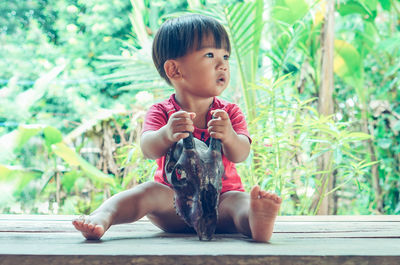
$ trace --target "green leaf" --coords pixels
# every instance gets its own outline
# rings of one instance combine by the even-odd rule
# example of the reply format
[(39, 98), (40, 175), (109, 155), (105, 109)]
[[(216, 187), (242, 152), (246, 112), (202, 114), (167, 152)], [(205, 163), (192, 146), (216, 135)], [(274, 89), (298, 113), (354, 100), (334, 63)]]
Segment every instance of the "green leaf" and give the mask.
[(379, 0), (380, 3), (383, 9), (387, 11), (390, 11), (391, 7), (391, 1), (389, 0)]
[(380, 163), (380, 161), (372, 161), (374, 162), (370, 162), (363, 164), (362, 163), (359, 167), (360, 169), (374, 165), (378, 163)]
[(365, 102), (367, 98), (367, 90), (363, 86), (363, 76), (362, 59), (359, 53), (355, 47), (349, 43), (343, 40), (335, 40), (334, 72), (348, 84), (354, 87), (361, 102)]
[(20, 151), (25, 144), (29, 141), (29, 139), (36, 135), (42, 131), (44, 126), (40, 125), (21, 125), (17, 130), (17, 136), (15, 144), (15, 151)]
[(63, 143), (52, 144), (52, 148), (54, 152), (71, 166), (80, 167), (84, 172), (88, 174), (89, 178), (96, 182), (105, 183), (112, 185), (115, 185), (114, 179), (107, 175), (102, 172), (94, 166), (89, 163), (73, 150)]
[(399, 132), (400, 130), (400, 120), (398, 120), (392, 128), (393, 130)]
[(363, 5), (356, 1), (350, 1), (344, 4), (340, 4), (337, 9), (337, 11), (341, 16), (345, 16), (351, 14), (359, 14), (363, 16), (368, 15), (369, 15), (369, 13)]
[(0, 165), (0, 179), (1, 181), (5, 181), (11, 179), (11, 174), (12, 170), (7, 167), (3, 165)]
[(66, 65), (61, 65), (63, 66), (58, 66), (53, 68), (52, 70), (47, 73), (43, 74), (35, 83), (33, 87), (28, 89), (21, 93), (16, 96), (15, 101), (16, 106), (18, 106), (18, 112), (20, 112), (22, 116), (26, 119), (30, 118), (33, 114), (28, 111), (36, 102), (44, 96), (50, 83), (62, 72)]
[(400, 40), (400, 36), (392, 36), (394, 37), (387, 38), (379, 43), (378, 48), (380, 50), (382, 50), (388, 53), (388, 54), (392, 54), (394, 55), (398, 53), (400, 51), (399, 46)]
[(141, 47), (146, 47), (151, 41), (146, 31), (146, 27), (144, 22), (145, 18), (144, 16), (145, 14), (145, 9), (144, 2), (141, 0), (131, 0), (131, 2), (133, 9), (133, 13), (129, 15), (133, 28), (137, 36), (137, 38)]
[(87, 120), (86, 120), (80, 125), (67, 135), (64, 137), (63, 141), (68, 144), (69, 144), (75, 139), (85, 133), (91, 130), (95, 126), (100, 123), (104, 121), (107, 121), (111, 119), (116, 115), (126, 115), (127, 111), (123, 108), (116, 108), (114, 109), (98, 109), (96, 115)]
[(393, 142), (392, 139), (388, 138), (381, 138), (383, 139), (378, 139), (378, 146), (382, 148), (383, 149), (389, 149), (391, 146)]
[(377, 29), (374, 23), (373, 22), (365, 21), (364, 24), (364, 30), (361, 34), (361, 36), (357, 36), (355, 39), (356, 42), (359, 47), (363, 47), (369, 51), (376, 48), (375, 47), (377, 40), (379, 40), (379, 35), (377, 31)]
[(366, 8), (372, 12), (376, 11), (377, 10), (377, 6), (379, 1), (377, 0), (363, 0), (365, 1), (360, 1), (360, 2), (365, 4)]
[(359, 14), (363, 17), (362, 18), (367, 20), (372, 21), (374, 20), (377, 14), (376, 9), (376, 0), (365, 0), (363, 4), (361, 1), (348, 1), (347, 3), (341, 4), (339, 5), (337, 9), (338, 13), (342, 16), (345, 16), (351, 14)]
[[(386, 72), (384, 76), (386, 77), (384, 78), (392, 77), (390, 76), (395, 76), (396, 74), (400, 72), (400, 60), (398, 63), (394, 65), (389, 67)], [(392, 81), (394, 86), (398, 81), (399, 80), (395, 79)]]
[(262, 30), (264, 26), (263, 17), (263, 13), (264, 5), (262, 0), (254, 0), (256, 1), (241, 3), (237, 3), (223, 9), (221, 16), (225, 18), (225, 24), (230, 37), (232, 48), (234, 52), (240, 78), (242, 93), (246, 108), (246, 112), (249, 120), (253, 120), (256, 115), (256, 94), (254, 89), (252, 89), (252, 85), (255, 84), (257, 69), (258, 71), (259, 50)]
[(74, 187), (76, 180), (82, 175), (77, 171), (75, 169), (64, 174), (61, 179), (62, 186), (66, 191), (69, 194)]
[(336, 163), (337, 164), (341, 164), (343, 160), (343, 155), (340, 149), (341, 148), (336, 148), (334, 151), (334, 160)]
[(42, 172), (38, 170), (29, 170), (16, 166), (12, 166), (0, 165), (0, 181), (5, 182), (14, 182), (16, 186), (15, 187), (15, 191), (17, 192), (21, 192), (29, 182), (35, 179), (36, 179), (42, 175)]
[(309, 7), (305, 1), (303, 0), (277, 0), (272, 12), (272, 17), (277, 20), (280, 21), (284, 22), (288, 24), (292, 24), (303, 17), (308, 13)]
[[(353, 76), (355, 78), (359, 78), (359, 72), (361, 69), (361, 59), (360, 55), (355, 47), (349, 43), (345, 41), (341, 40), (335, 40), (335, 63), (334, 67), (335, 71), (340, 77)], [(342, 60), (336, 60), (340, 58)], [(357, 73), (353, 72), (357, 71)]]
[(371, 135), (365, 133), (359, 132), (352, 132), (348, 134), (346, 134), (347, 139), (348, 138), (354, 138), (351, 140), (366, 140), (371, 138)]
[(325, 149), (321, 151), (313, 155), (311, 155), (313, 156), (309, 158), (309, 161), (315, 160), (316, 159), (325, 153), (331, 150), (329, 149)]
[(45, 143), (48, 149), (50, 149), (52, 144), (58, 143), (62, 141), (62, 135), (60, 131), (54, 127), (50, 126), (46, 126), (43, 131), (44, 133), (45, 139)]

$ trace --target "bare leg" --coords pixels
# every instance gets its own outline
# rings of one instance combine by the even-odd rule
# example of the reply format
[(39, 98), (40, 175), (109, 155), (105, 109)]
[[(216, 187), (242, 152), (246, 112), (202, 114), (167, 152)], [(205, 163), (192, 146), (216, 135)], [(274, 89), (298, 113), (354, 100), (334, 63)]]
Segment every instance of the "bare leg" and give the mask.
[(162, 184), (154, 182), (148, 182), (137, 186), (129, 190), (124, 191), (113, 196), (107, 200), (96, 210), (90, 215), (86, 217), (77, 219), (72, 222), (76, 229), (82, 233), (85, 238), (90, 239), (100, 239), (109, 228), (112, 225), (124, 223), (130, 223), (138, 220), (146, 215), (156, 225), (165, 231), (170, 232), (185, 232), (190, 230), (186, 224), (176, 214), (173, 205), (173, 201), (174, 193), (172, 189)]
[(274, 194), (260, 190), (260, 186), (254, 186), (249, 194), (235, 191), (227, 192), (221, 195), (219, 209), (219, 219), (217, 227), (217, 232), (234, 232), (236, 231), (253, 238), (255, 241), (264, 242), (269, 241), (272, 235), (275, 219), (279, 210), (281, 202), (281, 198)]

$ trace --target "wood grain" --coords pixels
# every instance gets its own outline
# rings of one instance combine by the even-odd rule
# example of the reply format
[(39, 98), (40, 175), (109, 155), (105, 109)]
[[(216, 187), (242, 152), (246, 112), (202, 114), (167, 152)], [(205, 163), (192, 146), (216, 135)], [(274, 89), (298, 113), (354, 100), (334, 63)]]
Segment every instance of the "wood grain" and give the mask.
[(77, 216), (58, 216), (0, 215), (0, 264), (140, 264), (289, 264), (400, 264), (400, 216), (365, 216), (359, 217), (349, 216), (335, 217), (325, 216), (301, 216), (279, 217), (275, 227), (275, 232), (270, 243), (266, 244), (256, 243), (239, 234), (217, 234), (213, 241), (199, 241), (195, 234), (169, 234), (163, 232), (144, 218), (135, 223), (113, 226), (100, 241), (87, 241), (72, 227), (71, 220)]

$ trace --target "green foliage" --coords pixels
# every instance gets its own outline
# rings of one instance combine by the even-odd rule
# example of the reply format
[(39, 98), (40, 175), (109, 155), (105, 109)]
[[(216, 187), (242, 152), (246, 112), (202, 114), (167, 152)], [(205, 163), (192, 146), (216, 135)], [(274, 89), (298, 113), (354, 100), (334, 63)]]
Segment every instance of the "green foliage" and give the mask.
[[(139, 138), (144, 112), (152, 102), (162, 99), (173, 91), (159, 76), (152, 63), (150, 48), (154, 33), (166, 18), (188, 12), (202, 13), (216, 18), (226, 27), (232, 42), (231, 85), (222, 96), (239, 104), (245, 111), (253, 140), (251, 156), (243, 163), (237, 166), (247, 189), (256, 184), (279, 193), (284, 199), (282, 214), (314, 214), (323, 196), (334, 194), (337, 199), (336, 212), (340, 214), (400, 213), (399, 179), (400, 123), (399, 89), (400, 85), (400, 28), (398, 24), (400, 6), (398, 1), (380, 0), (357, 1), (343, 0), (336, 2), (334, 71), (335, 75), (334, 116), (322, 117), (317, 112), (316, 99), (320, 84), (321, 52), (321, 34), (325, 11), (321, 1), (290, 0), (264, 1), (260, 0), (244, 1), (177, 0), (167, 1), (114, 0), (110, 1), (50, 0), (17, 1), (11, 0), (0, 4), (0, 147), (0, 212), (15, 212), (89, 213), (107, 197), (152, 178), (155, 168), (154, 161), (144, 159), (140, 151)], [(318, 172), (318, 158), (328, 153), (331, 157), (327, 172)], [(318, 176), (335, 179), (334, 190), (326, 190)]]
[[(261, 90), (268, 95), (265, 101), (259, 103), (260, 115), (250, 123), (250, 131), (253, 138), (252, 157), (245, 163), (238, 166), (241, 175), (250, 187), (255, 184), (261, 184), (262, 189), (271, 190), (279, 194), (284, 200), (282, 214), (309, 214), (317, 211), (312, 204), (314, 196), (321, 188), (321, 182), (315, 176), (321, 173), (328, 175), (333, 172), (338, 172), (341, 185), (337, 185), (337, 189), (351, 182), (357, 182), (367, 173), (361, 169), (369, 166), (366, 162), (359, 159), (361, 152), (355, 152), (351, 144), (371, 138), (368, 134), (347, 131), (349, 124), (335, 123), (332, 117), (319, 116), (318, 112), (312, 106), (314, 99), (300, 100), (298, 96), (290, 93), (292, 77), (285, 76), (274, 82), (265, 79), (262, 84), (255, 89)], [(317, 172), (317, 158), (327, 152), (333, 152), (332, 164), (328, 172)], [(330, 191), (325, 190), (320, 198), (320, 202)], [(276, 88), (284, 88), (283, 92)]]
[[(18, 157), (24, 152), (23, 148), (28, 144), (31, 139), (39, 136), (43, 140), (41, 145), (47, 152), (46, 158), (50, 161), (54, 161), (53, 167), (49, 164), (44, 167), (38, 164), (36, 165), (37, 169), (31, 170), (27, 170), (17, 167), (13, 167), (1, 165), (1, 163), (9, 162), (3, 157), (0, 161), (0, 177), (7, 183), (14, 186), (14, 197), (26, 200), (26, 194), (29, 194), (29, 200), (33, 200), (37, 199), (52, 180), (58, 177), (60, 164), (56, 161), (58, 156), (65, 160), (69, 166), (78, 170), (72, 170), (63, 175), (62, 182), (67, 192), (71, 192), (74, 182), (79, 178), (89, 177), (96, 186), (101, 187), (105, 185), (115, 186), (114, 180), (100, 171), (95, 167), (89, 163), (73, 150), (62, 143), (62, 135), (59, 130), (51, 126), (42, 126), (30, 127), (21, 126), (16, 130), (8, 135), (16, 135), (12, 140), (7, 135), (0, 137), (0, 142), (1, 146), (9, 146)], [(28, 187), (33, 181), (37, 183), (36, 187)], [(8, 205), (0, 205), (3, 209)]]
[(242, 93), (245, 103), (247, 116), (252, 121), (256, 115), (256, 110), (255, 106), (256, 102), (256, 95), (251, 87), (251, 85), (255, 83), (259, 57), (259, 50), (262, 31), (264, 24), (262, 18), (263, 0), (253, 1), (253, 2), (233, 4), (224, 9), (224, 13), (228, 30), (235, 55), (238, 71), (240, 74)]
[(133, 145), (128, 145), (121, 148), (117, 150), (117, 158), (122, 167), (129, 168), (126, 175), (122, 180), (121, 186), (124, 188), (128, 188), (137, 184), (145, 182), (150, 179), (155, 173), (157, 167), (153, 160), (143, 158), (141, 151), (140, 146), (138, 142)]
[(73, 150), (69, 148), (63, 143), (54, 144), (53, 149), (54, 153), (63, 159), (71, 166), (80, 167), (88, 176), (95, 184), (96, 186), (100, 186), (105, 184), (114, 185), (114, 180), (100, 171), (95, 167), (89, 163), (80, 156)]
[(294, 23), (308, 13), (309, 9), (308, 4), (303, 0), (287, 1), (289, 0), (277, 0), (273, 8), (272, 15), (273, 18), (281, 22), (283, 22), (288, 24), (292, 24)]

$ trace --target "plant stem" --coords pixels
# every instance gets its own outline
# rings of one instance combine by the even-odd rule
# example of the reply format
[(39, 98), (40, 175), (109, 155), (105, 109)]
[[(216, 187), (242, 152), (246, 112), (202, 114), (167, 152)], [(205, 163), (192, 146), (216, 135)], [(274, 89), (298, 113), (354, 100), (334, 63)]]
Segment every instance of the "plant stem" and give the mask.
[(326, 155), (330, 157), (326, 159), (329, 161), (329, 165), (327, 169), (327, 172), (323, 174), (323, 177), (321, 178), (322, 188), (317, 205), (315, 209), (314, 214), (315, 215), (317, 214), (323, 201), (328, 194), (327, 192), (326, 194), (326, 190), (328, 186), (330, 176), (332, 175), (332, 170), (333, 160), (331, 157), (331, 152), (327, 152)]

